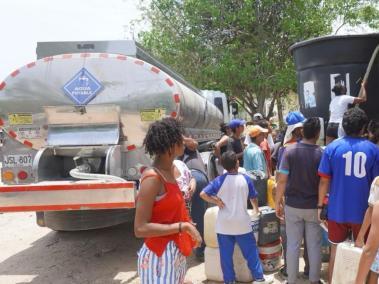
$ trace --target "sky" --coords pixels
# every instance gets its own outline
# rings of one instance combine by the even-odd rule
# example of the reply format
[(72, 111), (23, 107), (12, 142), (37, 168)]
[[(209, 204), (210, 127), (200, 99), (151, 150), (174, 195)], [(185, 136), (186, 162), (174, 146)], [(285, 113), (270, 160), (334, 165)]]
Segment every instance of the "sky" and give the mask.
[[(141, 18), (138, 6), (139, 0), (24, 0), (0, 0), (0, 33), (1, 37), (0, 52), (0, 82), (13, 71), (26, 64), (35, 61), (36, 57), (35, 50), (38, 41), (69, 41), (92, 40), (112, 40), (131, 39), (134, 31), (135, 36), (140, 30), (147, 29), (146, 23), (140, 23), (133, 29), (133, 20)], [(344, 28), (338, 34), (353, 33)], [(357, 32), (367, 32), (366, 28)]]
[[(133, 20), (140, 18), (140, 13), (138, 9), (139, 0), (22, 0), (0, 0), (0, 32), (1, 36), (0, 53), (0, 82), (13, 71), (26, 64), (35, 61), (36, 57), (36, 45), (38, 41), (67, 41), (90, 40), (113, 40), (128, 39), (132, 38), (133, 32)], [(135, 28), (135, 32), (144, 28), (140, 25)]]

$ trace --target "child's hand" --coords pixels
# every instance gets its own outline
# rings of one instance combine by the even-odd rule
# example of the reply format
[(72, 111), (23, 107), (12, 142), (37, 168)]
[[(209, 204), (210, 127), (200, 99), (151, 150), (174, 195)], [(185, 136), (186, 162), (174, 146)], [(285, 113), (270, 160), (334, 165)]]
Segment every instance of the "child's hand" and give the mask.
[(225, 205), (221, 199), (219, 198), (217, 198), (216, 201), (216, 205), (221, 209), (222, 209), (226, 206)]

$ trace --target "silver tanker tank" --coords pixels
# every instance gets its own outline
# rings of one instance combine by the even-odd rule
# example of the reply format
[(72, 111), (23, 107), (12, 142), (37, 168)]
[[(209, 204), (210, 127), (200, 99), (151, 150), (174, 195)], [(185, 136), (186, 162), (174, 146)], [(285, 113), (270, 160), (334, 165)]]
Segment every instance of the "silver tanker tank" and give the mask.
[[(120, 120), (122, 124), (122, 133), (129, 143), (140, 147), (147, 128), (151, 121), (167, 116), (173, 116), (180, 120), (190, 135), (202, 141), (218, 137), (219, 124), (223, 119), (220, 111), (197, 93), (175, 80), (159, 69), (139, 59), (115, 54), (92, 53), (58, 55), (41, 59), (27, 65), (13, 72), (2, 84), (0, 92), (0, 116), (5, 128), (19, 134), (19, 129), (25, 130), (31, 125), (35, 128), (39, 128), (43, 134), (36, 138), (31, 134), (29, 140), (35, 149), (50, 145), (50, 141), (63, 146), (76, 143), (80, 145), (103, 144), (118, 144), (115, 140), (110, 141), (94, 140), (80, 142), (71, 140), (61, 141), (50, 139), (47, 127), (49, 123), (48, 115), (53, 122), (60, 110), (51, 111), (50, 107), (66, 107), (67, 111), (79, 105), (89, 109), (93, 106), (116, 106), (119, 110)], [(71, 111), (71, 114), (65, 113), (66, 125), (71, 118), (73, 123), (81, 113)], [(26, 120), (23, 125), (22, 119)]]
[[(169, 75), (161, 69), (140, 59), (122, 54), (85, 52), (60, 54), (41, 58), (14, 71), (0, 84), (0, 127), (6, 135), (0, 139), (3, 143), (1, 159), (3, 163), (2, 173), (4, 183), (11, 185), (49, 182), (72, 181), (71, 171), (76, 165), (76, 158), (85, 158), (94, 174), (106, 174), (137, 182), (140, 176), (139, 166), (150, 162), (141, 146), (149, 123), (167, 116), (176, 118), (181, 121), (187, 133), (201, 142), (219, 138), (219, 123), (223, 121), (221, 112), (182, 80)], [(72, 210), (66, 205), (68, 211), (47, 211), (37, 215), (37, 222), (56, 230), (79, 230), (105, 227), (124, 222), (131, 215), (123, 209), (101, 210)], [(0, 209), (23, 201), (9, 198), (0, 192)], [(27, 197), (25, 200), (33, 204), (37, 202), (36, 198)], [(5, 172), (8, 180), (4, 180)]]

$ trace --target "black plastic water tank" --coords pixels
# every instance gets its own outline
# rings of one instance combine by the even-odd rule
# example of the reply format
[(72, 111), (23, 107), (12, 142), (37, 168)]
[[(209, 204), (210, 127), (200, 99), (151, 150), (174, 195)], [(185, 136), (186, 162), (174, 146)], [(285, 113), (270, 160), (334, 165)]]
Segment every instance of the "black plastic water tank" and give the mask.
[[(317, 38), (297, 43), (290, 47), (290, 52), (294, 57), (297, 74), (298, 90), (300, 109), (303, 114), (307, 117), (314, 116), (319, 116), (327, 120), (329, 119), (329, 104), (334, 93), (330, 91), (336, 83), (340, 82), (346, 86), (349, 94), (353, 96), (358, 96), (361, 84), (361, 79), (363, 79), (367, 67), (374, 50), (379, 43), (379, 33), (374, 34), (355, 35), (337, 36), (329, 36)], [(369, 76), (367, 90), (367, 102), (360, 106), (365, 110), (369, 117), (379, 119), (379, 60), (376, 60)]]

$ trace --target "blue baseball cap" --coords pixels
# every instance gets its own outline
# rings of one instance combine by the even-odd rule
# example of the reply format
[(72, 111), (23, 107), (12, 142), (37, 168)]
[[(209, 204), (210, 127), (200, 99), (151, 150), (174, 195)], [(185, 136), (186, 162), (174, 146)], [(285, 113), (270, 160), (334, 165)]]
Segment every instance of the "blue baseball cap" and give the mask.
[(303, 114), (299, 111), (291, 111), (293, 112), (289, 112), (286, 118), (286, 123), (288, 126), (293, 125), (299, 124), (304, 122), (306, 119)]
[(239, 119), (233, 119), (229, 122), (229, 126), (231, 129), (235, 129), (240, 126), (244, 126), (246, 122), (245, 120)]

